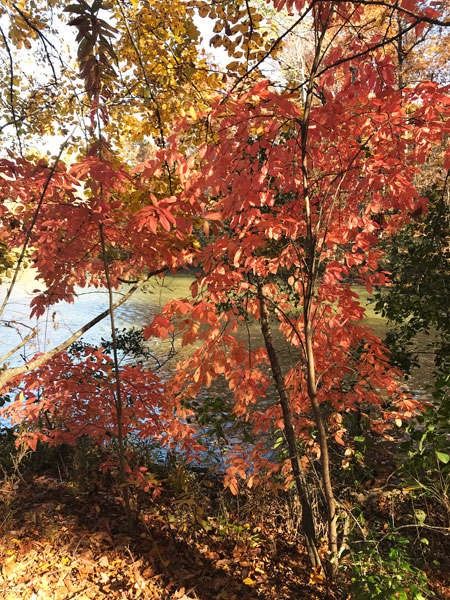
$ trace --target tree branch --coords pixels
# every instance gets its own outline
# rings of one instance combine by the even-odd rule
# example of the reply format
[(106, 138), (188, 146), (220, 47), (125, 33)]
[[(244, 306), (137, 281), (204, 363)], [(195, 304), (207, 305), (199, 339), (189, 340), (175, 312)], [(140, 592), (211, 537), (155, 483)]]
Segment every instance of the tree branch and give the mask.
[(57, 49), (39, 29), (39, 28), (34, 25), (27, 16), (16, 4), (12, 3), (13, 8), (22, 18), (29, 27), (37, 34), (43, 45), (46, 56), (51, 69), (53, 74), (55, 84), (58, 85), (58, 81), (55, 69), (46, 45), (50, 46), (56, 53), (62, 65), (63, 63)]
[[(51, 350), (36, 357), (24, 365), (3, 371), (0, 375), (0, 389), (15, 377), (26, 373), (41, 366), (56, 355), (68, 348), (71, 344), (82, 336), (86, 332), (110, 314), (110, 307), (94, 318), (63, 342)], [(153, 276), (164, 272), (169, 268), (165, 266), (148, 274), (148, 276), (135, 285), (119, 300), (112, 305), (113, 311), (130, 298), (134, 293), (138, 289)]]
[(9, 91), (11, 110), (12, 115), (13, 119), (12, 121), (15, 126), (17, 139), (18, 141), (20, 154), (23, 158), (23, 152), (21, 139), (20, 135), (19, 126), (20, 121), (17, 120), (14, 98), (14, 64), (12, 55), (11, 50), (6, 37), (4, 33), (2, 28), (0, 26), (0, 33), (3, 39), (9, 59), (10, 65), (10, 80)]
[[(233, 85), (230, 91), (231, 94), (238, 85), (263, 63), (265, 59), (271, 55), (275, 48), (277, 48), (286, 36), (294, 30), (304, 19), (311, 10), (315, 2), (312, 2), (308, 8), (293, 25), (289, 28), (275, 40), (269, 50), (265, 53), (263, 57), (256, 62), (251, 68), (247, 70), (245, 74), (240, 77)], [(299, 87), (302, 87), (302, 83)]]

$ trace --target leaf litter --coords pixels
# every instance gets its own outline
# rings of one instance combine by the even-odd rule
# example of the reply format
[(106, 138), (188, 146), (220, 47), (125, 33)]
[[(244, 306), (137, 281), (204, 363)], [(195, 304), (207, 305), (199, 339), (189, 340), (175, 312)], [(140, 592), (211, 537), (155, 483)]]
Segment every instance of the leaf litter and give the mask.
[(199, 527), (173, 516), (176, 498), (163, 497), (156, 503), (152, 501), (141, 511), (139, 523), (133, 536), (127, 533), (123, 508), (115, 492), (97, 488), (89, 492), (79, 492), (72, 484), (47, 476), (31, 476), (0, 495), (8, 500), (0, 527), (0, 597), (4, 600), (131, 600), (138, 599), (161, 600), (221, 600), (292, 599), (300, 593), (309, 598), (326, 598), (323, 581), (312, 583), (305, 555), (296, 544), (274, 539), (278, 531), (248, 525), (247, 529), (230, 525), (228, 529), (221, 523), (208, 518)]

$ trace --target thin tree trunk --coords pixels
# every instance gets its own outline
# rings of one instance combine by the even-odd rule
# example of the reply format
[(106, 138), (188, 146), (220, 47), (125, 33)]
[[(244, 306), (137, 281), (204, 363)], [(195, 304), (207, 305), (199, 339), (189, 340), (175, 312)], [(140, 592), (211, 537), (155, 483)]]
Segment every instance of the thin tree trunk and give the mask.
[(114, 367), (115, 375), (116, 391), (114, 397), (114, 403), (116, 412), (117, 424), (117, 438), (119, 465), (120, 483), (121, 483), (127, 521), (129, 531), (132, 532), (134, 528), (134, 523), (130, 503), (130, 495), (126, 471), (126, 462), (123, 427), (123, 403), (121, 391), (120, 375), (117, 350), (117, 344), (115, 328), (114, 311), (113, 295), (110, 281), (103, 227), (100, 223), (99, 227), (104, 267), (109, 299), (109, 312), (111, 328)]
[(330, 473), (330, 465), (326, 430), (317, 396), (317, 388), (313, 342), (314, 335), (312, 325), (312, 303), (318, 266), (316, 259), (316, 239), (313, 228), (309, 191), (308, 148), (309, 122), (313, 99), (315, 77), (320, 63), (322, 46), (332, 10), (330, 10), (318, 38), (315, 55), (307, 88), (303, 119), (300, 126), (301, 134), (301, 164), (303, 195), (306, 226), (305, 265), (303, 309), (304, 319), (305, 351), (308, 393), (314, 418), (318, 431), (319, 446), (321, 451), (322, 479), (328, 516), (328, 529), (329, 549), (331, 556), (331, 578), (336, 575), (338, 567), (337, 522), (336, 507)]
[(314, 355), (312, 343), (312, 332), (309, 323), (305, 330), (305, 341), (306, 351), (308, 392), (315, 422), (318, 430), (318, 440), (321, 453), (322, 479), (323, 484), (328, 516), (328, 528), (329, 548), (331, 555), (331, 575), (335, 577), (338, 567), (338, 548), (337, 525), (337, 515), (330, 470), (330, 464), (327, 437), (325, 425), (317, 397), (317, 392)]
[(278, 394), (283, 416), (284, 432), (288, 447), (290, 460), (295, 483), (302, 510), (302, 517), (301, 524), (305, 540), (308, 556), (312, 567), (322, 568), (317, 546), (314, 518), (311, 507), (306, 479), (299, 456), (288, 396), (285, 389), (284, 380), (276, 351), (274, 347), (261, 283), (259, 281), (257, 285), (260, 308), (260, 324), (271, 367), (273, 377)]
[(338, 566), (337, 512), (331, 479), (327, 435), (325, 424), (317, 397), (317, 387), (313, 341), (314, 335), (312, 325), (312, 303), (314, 292), (314, 282), (317, 275), (315, 261), (315, 238), (312, 231), (312, 227), (307, 182), (306, 153), (303, 153), (302, 166), (304, 186), (304, 198), (306, 213), (307, 236), (306, 243), (306, 262), (307, 266), (306, 279), (306, 285), (304, 289), (304, 325), (306, 370), (308, 394), (312, 409), (314, 420), (317, 425), (319, 446), (321, 451), (322, 479), (328, 516), (328, 529), (329, 549), (331, 556), (331, 577), (336, 576)]

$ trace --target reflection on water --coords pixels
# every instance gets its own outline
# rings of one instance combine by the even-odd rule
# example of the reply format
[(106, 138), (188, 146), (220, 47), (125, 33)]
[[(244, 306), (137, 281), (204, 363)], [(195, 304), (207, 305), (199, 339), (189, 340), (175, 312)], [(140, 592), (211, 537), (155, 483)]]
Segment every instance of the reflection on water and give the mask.
[[(17, 284), (10, 302), (2, 318), (0, 330), (0, 357), (21, 340), (19, 333), (23, 336), (30, 331), (24, 326), (39, 327), (39, 336), (8, 360), (9, 366), (17, 365), (30, 358), (37, 352), (44, 352), (64, 340), (108, 307), (108, 296), (105, 290), (80, 290), (79, 295), (74, 304), (62, 303), (49, 309), (44, 317), (38, 322), (29, 320), (29, 303), (38, 285), (25, 273)], [(189, 288), (195, 276), (188, 273), (182, 273), (175, 276), (166, 276), (162, 279), (157, 279), (143, 289), (139, 290), (125, 303), (115, 311), (116, 328), (144, 327), (169, 299), (179, 297), (189, 297)], [(432, 356), (424, 354), (421, 363), (421, 367), (414, 372), (408, 384), (414, 394), (423, 398), (427, 397), (426, 386), (432, 382)], [(98, 346), (103, 338), (110, 339), (110, 318), (106, 318), (85, 333), (81, 340)], [(295, 350), (282, 341), (274, 330), (275, 340), (280, 350), (280, 360), (285, 370), (298, 359)], [(385, 321), (375, 314), (369, 303), (365, 322), (382, 338), (386, 328)], [(192, 350), (192, 346), (181, 348), (178, 343), (176, 357), (164, 365), (160, 376), (167, 377), (175, 367), (175, 361), (186, 358)], [(150, 351), (163, 361), (170, 349), (171, 341), (149, 340)], [(249, 336), (253, 348), (263, 345), (262, 338), (256, 324), (239, 333), (246, 342)], [(226, 383), (222, 378), (203, 394), (205, 398), (229, 394)], [(367, 294), (363, 288), (354, 287), (363, 300), (367, 302)], [(426, 345), (427, 340), (424, 336), (418, 343)], [(0, 298), (6, 291), (6, 286), (2, 285)], [(114, 295), (116, 301), (121, 294), (117, 291)]]

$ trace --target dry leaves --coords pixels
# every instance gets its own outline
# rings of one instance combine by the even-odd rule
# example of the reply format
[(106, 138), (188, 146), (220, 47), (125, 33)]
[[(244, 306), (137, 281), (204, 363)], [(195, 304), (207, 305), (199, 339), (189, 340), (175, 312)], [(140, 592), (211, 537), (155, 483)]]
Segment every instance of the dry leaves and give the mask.
[(15, 497), (8, 498), (10, 514), (0, 530), (0, 599), (5, 600), (135, 600), (249, 600), (278, 598), (287, 600), (293, 597), (294, 591), (303, 588), (309, 590), (308, 573), (295, 546), (288, 550), (297, 557), (295, 561), (282, 554), (273, 554), (270, 542), (254, 541), (256, 535), (262, 535), (260, 525), (253, 531), (249, 526), (235, 535), (232, 525), (228, 533), (222, 534), (223, 524), (211, 525), (209, 532), (168, 524), (167, 505), (163, 503), (142, 519), (144, 529), (134, 538), (126, 534), (126, 526), (122, 507), (114, 496), (114, 491), (83, 495), (75, 492), (68, 486), (50, 478), (38, 477), (28, 487), (25, 483), (14, 491)]

